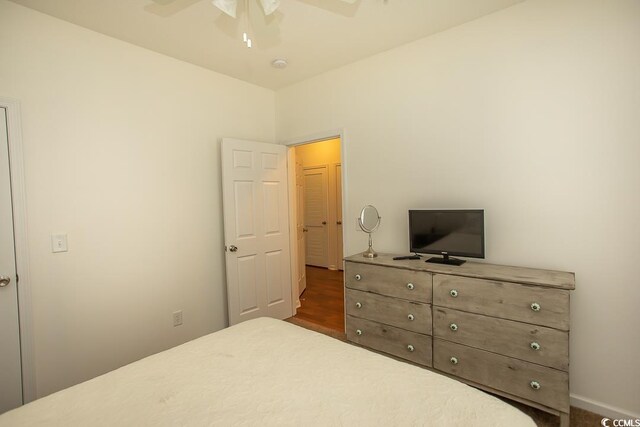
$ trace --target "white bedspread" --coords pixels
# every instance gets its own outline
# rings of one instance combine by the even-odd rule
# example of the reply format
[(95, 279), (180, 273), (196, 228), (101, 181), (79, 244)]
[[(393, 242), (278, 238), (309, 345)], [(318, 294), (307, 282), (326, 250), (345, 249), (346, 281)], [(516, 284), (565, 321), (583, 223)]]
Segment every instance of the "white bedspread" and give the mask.
[(441, 375), (397, 361), (282, 321), (263, 318), (243, 323), (149, 357), (88, 381), (43, 398), (0, 416), (0, 426), (266, 426), (415, 426), (536, 426), (527, 415), (494, 397)]

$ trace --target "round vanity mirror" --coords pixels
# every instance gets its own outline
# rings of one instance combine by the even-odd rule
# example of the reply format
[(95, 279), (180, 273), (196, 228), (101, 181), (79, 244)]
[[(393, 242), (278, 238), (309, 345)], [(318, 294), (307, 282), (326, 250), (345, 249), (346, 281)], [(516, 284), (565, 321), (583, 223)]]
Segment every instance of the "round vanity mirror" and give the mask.
[(369, 246), (368, 250), (363, 253), (363, 256), (367, 258), (373, 258), (377, 257), (377, 253), (373, 250), (372, 245), (372, 239), (371, 234), (379, 227), (381, 218), (377, 210), (374, 206), (370, 205), (366, 205), (361, 211), (358, 221), (360, 228), (365, 232), (369, 234)]
[(371, 233), (375, 231), (379, 227), (381, 219), (377, 210), (374, 206), (370, 205), (366, 205), (361, 211), (359, 219), (359, 224), (362, 230), (367, 233)]

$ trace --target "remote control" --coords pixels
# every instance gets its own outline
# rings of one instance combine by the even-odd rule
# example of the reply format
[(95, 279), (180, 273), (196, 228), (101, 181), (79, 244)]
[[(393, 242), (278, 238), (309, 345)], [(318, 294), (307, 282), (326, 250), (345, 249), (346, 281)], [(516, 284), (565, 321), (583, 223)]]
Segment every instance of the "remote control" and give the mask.
[(416, 260), (420, 259), (420, 256), (418, 255), (411, 255), (407, 256), (398, 256), (393, 258), (393, 260)]

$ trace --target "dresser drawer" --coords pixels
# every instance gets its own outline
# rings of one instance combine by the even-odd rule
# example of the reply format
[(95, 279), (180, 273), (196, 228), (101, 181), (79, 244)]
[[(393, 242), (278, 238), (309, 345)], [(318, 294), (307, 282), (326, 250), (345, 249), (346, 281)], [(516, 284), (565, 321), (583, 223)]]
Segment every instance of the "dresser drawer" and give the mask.
[(565, 412), (569, 411), (569, 398), (568, 373), (511, 358), (493, 353), (438, 339), (434, 339), (433, 365), (437, 369), (482, 385), (536, 402), (554, 409)]
[(347, 316), (346, 336), (349, 341), (389, 354), (426, 366), (432, 366), (432, 341), (430, 336), (415, 333), (391, 326), (351, 316)]
[(567, 332), (541, 326), (468, 313), (440, 307), (433, 307), (433, 335), (440, 338), (516, 358), (561, 370), (568, 371), (569, 363), (568, 355), (569, 349), (569, 337)]
[(503, 282), (436, 274), (433, 280), (433, 300), (434, 305), (458, 309), (464, 311), (551, 327), (567, 331), (569, 330), (569, 292), (565, 290), (554, 289)]
[(421, 271), (414, 271), (391, 267), (371, 265), (361, 263), (345, 262), (345, 284), (348, 288), (371, 292), (426, 303), (430, 303), (432, 299), (432, 274)]
[(375, 321), (389, 325), (424, 334), (431, 335), (432, 327), (432, 317), (431, 306), (427, 304), (418, 303), (356, 290), (346, 289), (346, 313), (353, 316)]

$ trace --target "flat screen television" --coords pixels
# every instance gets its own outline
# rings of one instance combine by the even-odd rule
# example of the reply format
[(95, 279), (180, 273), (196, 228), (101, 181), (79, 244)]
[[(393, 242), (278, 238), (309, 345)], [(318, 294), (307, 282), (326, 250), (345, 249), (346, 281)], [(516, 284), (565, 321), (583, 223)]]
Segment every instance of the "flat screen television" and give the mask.
[(454, 259), (449, 256), (458, 256), (478, 258), (484, 258), (485, 254), (484, 245), (484, 210), (409, 210), (410, 251), (415, 253), (428, 254), (436, 254), (444, 256), (430, 258), (426, 262), (456, 265), (464, 264), (464, 260)]

